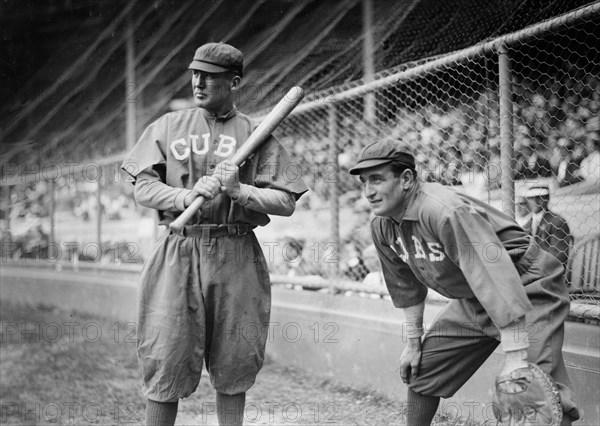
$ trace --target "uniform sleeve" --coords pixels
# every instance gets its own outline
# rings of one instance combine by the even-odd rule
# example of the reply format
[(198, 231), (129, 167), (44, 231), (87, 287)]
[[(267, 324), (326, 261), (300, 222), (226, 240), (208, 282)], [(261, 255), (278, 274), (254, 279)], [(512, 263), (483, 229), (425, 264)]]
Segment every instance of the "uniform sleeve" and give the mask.
[(240, 186), (240, 195), (233, 201), (252, 210), (267, 214), (285, 216), (289, 216), (295, 211), (295, 199), (293, 194), (283, 190), (267, 188), (259, 188), (241, 183)]
[(263, 144), (255, 157), (252, 161), (256, 161), (257, 172), (254, 181), (254, 185), (258, 188), (269, 188), (282, 190), (292, 194), (297, 201), (308, 189), (302, 179), (302, 170), (299, 163), (293, 162), (287, 152), (277, 141), (273, 136), (268, 141)]
[(501, 243), (489, 221), (479, 212), (470, 206), (465, 206), (453, 210), (441, 221), (439, 230), (440, 240), (447, 254), (452, 261), (459, 266), (474, 294), (497, 327), (505, 327), (512, 322), (516, 321), (532, 309), (518, 273), (508, 253)]
[(126, 157), (122, 165), (122, 169), (135, 179), (141, 173), (149, 167), (158, 166), (165, 166), (166, 162), (166, 155), (161, 144), (165, 144), (167, 139), (167, 117), (163, 116), (148, 126), (141, 136), (136, 144)]
[(412, 272), (410, 268), (390, 246), (390, 242), (386, 241), (383, 229), (381, 218), (375, 218), (371, 223), (371, 232), (373, 241), (380, 261), (385, 282), (395, 307), (400, 308), (404, 308), (417, 305), (425, 300), (427, 293), (427, 287), (420, 282)]
[(153, 168), (148, 168), (140, 173), (137, 177), (134, 193), (136, 201), (142, 206), (162, 211), (181, 211), (185, 210), (184, 199), (186, 195), (193, 191), (182, 188), (174, 188), (162, 182), (157, 172)]

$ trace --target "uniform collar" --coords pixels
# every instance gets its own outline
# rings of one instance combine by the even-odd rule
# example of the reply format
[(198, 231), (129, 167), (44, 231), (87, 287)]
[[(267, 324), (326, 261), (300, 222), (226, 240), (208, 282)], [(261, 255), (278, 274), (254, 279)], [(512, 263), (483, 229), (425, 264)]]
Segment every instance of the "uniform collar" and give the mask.
[(237, 114), (237, 108), (234, 106), (229, 112), (225, 114), (220, 116), (216, 116), (209, 111), (205, 109), (201, 108), (203, 115), (207, 118), (213, 120), (224, 121), (228, 120), (233, 117)]
[(418, 217), (418, 204), (417, 200), (422, 190), (422, 185), (420, 181), (416, 181), (409, 195), (409, 199), (407, 207), (400, 222), (393, 218), (390, 219), (394, 222), (398, 224), (402, 221), (407, 220), (412, 221), (416, 221)]

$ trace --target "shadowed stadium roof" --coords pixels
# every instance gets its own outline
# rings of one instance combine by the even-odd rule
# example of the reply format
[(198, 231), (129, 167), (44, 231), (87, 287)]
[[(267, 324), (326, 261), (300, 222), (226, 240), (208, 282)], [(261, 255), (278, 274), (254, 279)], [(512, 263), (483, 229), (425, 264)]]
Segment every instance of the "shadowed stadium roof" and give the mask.
[[(359, 80), (363, 77), (362, 50), (362, 0), (221, 0), (203, 1), (181, 0), (130, 1), (122, 0), (19, 0), (0, 3), (0, 30), (2, 34), (0, 89), (1, 97), (0, 129), (2, 162), (39, 163), (50, 161), (79, 161), (122, 152), (125, 148), (125, 101), (136, 102), (138, 132), (153, 119), (170, 110), (174, 100), (189, 99), (191, 93), (188, 66), (196, 47), (207, 41), (226, 41), (240, 48), (245, 54), (246, 71), (238, 106), (245, 113), (263, 110), (273, 104), (293, 85), (301, 85), (309, 93)], [(375, 72), (455, 51), (576, 9), (594, 2), (583, 0), (372, 0), (372, 21)], [(136, 82), (125, 82), (127, 27), (132, 28)]]

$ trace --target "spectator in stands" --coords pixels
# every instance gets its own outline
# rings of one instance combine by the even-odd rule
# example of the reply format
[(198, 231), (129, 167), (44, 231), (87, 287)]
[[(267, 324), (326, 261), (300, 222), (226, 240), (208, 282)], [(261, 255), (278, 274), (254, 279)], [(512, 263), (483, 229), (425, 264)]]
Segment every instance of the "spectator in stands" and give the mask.
[[(372, 237), (380, 260), (386, 284), (394, 305), (403, 311), (405, 322), (403, 337), (409, 340), (399, 359), (401, 380), (408, 385), (407, 406), (407, 426), (431, 424), (441, 399), (451, 397), (463, 386), (499, 345), (505, 354), (498, 379), (508, 376), (521, 377), (529, 362), (535, 363), (555, 379), (563, 408), (563, 425), (580, 418), (562, 356), (565, 320), (569, 312), (570, 299), (564, 284), (564, 268), (556, 258), (538, 247), (530, 236), (509, 217), (486, 203), (436, 183), (422, 183), (416, 177), (414, 157), (392, 141), (381, 141), (365, 146), (350, 174), (359, 175), (375, 217), (371, 222)], [(429, 288), (451, 299), (426, 332), (423, 327), (425, 300)], [(526, 330), (530, 326), (536, 330), (535, 339), (529, 339)], [(493, 261), (487, 248), (495, 247)]]
[(550, 192), (548, 186), (543, 185), (530, 187), (525, 193), (525, 197), (529, 204), (530, 214), (523, 226), (525, 230), (533, 236), (540, 247), (555, 256), (566, 268), (570, 247), (573, 240), (568, 223), (564, 218), (549, 210)]
[(286, 237), (282, 240), (281, 245), (282, 257), (285, 263), (285, 274), (290, 277), (306, 276), (315, 275), (320, 275), (317, 266), (318, 259), (311, 259), (306, 256), (304, 248), (306, 243), (303, 239), (298, 239), (290, 237)]
[(587, 182), (595, 184), (600, 183), (600, 137), (598, 133), (594, 132), (589, 134), (586, 141), (587, 156), (582, 160), (579, 171), (579, 176)]
[(49, 235), (44, 230), (41, 224), (37, 224), (30, 229), (23, 237), (22, 243), (24, 244), (22, 256), (24, 257), (36, 259), (44, 259), (48, 257)]
[(368, 245), (372, 243), (369, 227), (364, 225), (370, 221), (371, 210), (368, 203), (363, 197), (355, 202), (352, 210), (355, 216), (355, 224), (348, 234), (342, 239), (341, 244), (342, 248), (341, 255), (341, 271), (342, 275), (350, 279), (359, 281), (364, 279), (369, 272), (369, 270), (365, 264), (363, 257), (363, 251)]
[(552, 176), (552, 168), (549, 160), (543, 153), (543, 145), (534, 139), (528, 138), (522, 142), (519, 155), (516, 166), (516, 179), (533, 179), (541, 177), (548, 177)]
[(440, 183), (451, 186), (462, 185), (461, 178), (462, 168), (463, 170), (462, 156), (461, 152), (455, 147), (451, 145), (446, 152), (440, 150), (438, 154), (438, 158), (442, 159), (441, 170)]
[[(306, 242), (304, 239), (287, 236), (283, 238), (278, 247), (280, 247), (283, 264), (274, 267), (272, 272), (286, 275), (288, 277), (315, 277), (322, 278), (325, 274), (321, 267), (323, 259), (316, 258), (317, 251), (310, 251), (308, 255), (305, 249)], [(288, 283), (285, 287), (296, 290), (301, 290), (320, 291), (320, 288), (307, 285)]]
[(365, 285), (375, 290), (388, 292), (387, 291), (384, 278), (377, 252), (374, 244), (369, 244), (363, 251), (364, 262), (369, 271), (369, 272), (362, 281)]
[(530, 220), (530, 213), (529, 204), (526, 197), (522, 196), (518, 196), (516, 200), (515, 207), (515, 219), (519, 225), (524, 226), (527, 221)]
[(558, 185), (561, 187), (580, 182), (581, 178), (578, 172), (580, 161), (574, 156), (575, 142), (572, 138), (562, 137), (557, 142), (557, 153), (558, 163), (554, 167), (556, 177)]

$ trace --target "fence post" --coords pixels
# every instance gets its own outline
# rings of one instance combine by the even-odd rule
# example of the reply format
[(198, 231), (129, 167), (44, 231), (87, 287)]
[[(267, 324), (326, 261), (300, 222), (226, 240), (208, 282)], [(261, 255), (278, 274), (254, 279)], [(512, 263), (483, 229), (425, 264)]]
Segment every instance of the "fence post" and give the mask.
[(49, 216), (50, 224), (49, 247), (54, 247), (55, 241), (56, 241), (55, 236), (55, 222), (56, 200), (56, 184), (55, 180), (50, 180), (50, 207)]
[(6, 213), (6, 226), (8, 239), (8, 243), (11, 243), (13, 241), (13, 237), (11, 227), (12, 202), (12, 187), (13, 186), (10, 185), (6, 186), (7, 190), (7, 199), (8, 201)]
[(501, 44), (498, 49), (499, 77), (499, 106), (501, 153), (501, 177), (502, 211), (514, 218), (515, 217), (514, 194), (514, 182), (512, 178), (512, 167), (514, 160), (514, 147), (512, 97), (512, 89), (510, 63), (508, 56), (508, 51), (505, 45)]
[[(362, 14), (363, 36), (363, 77), (365, 84), (374, 81), (375, 68), (374, 65), (374, 50), (372, 22), (373, 18), (372, 7), (372, 0), (362, 0)], [(374, 93), (370, 92), (364, 95), (364, 113), (365, 121), (371, 124), (375, 121), (375, 97)]]
[(99, 170), (99, 174), (97, 177), (96, 202), (96, 208), (97, 212), (96, 217), (96, 241), (99, 252), (97, 256), (101, 257), (102, 235), (102, 188), (102, 184), (103, 168), (101, 167), (97, 170)]
[[(328, 138), (330, 142), (330, 157), (334, 169), (333, 182), (329, 187), (331, 226), (330, 233), (336, 259), (332, 259), (330, 266), (330, 292), (333, 293), (335, 280), (339, 274), (339, 245), (340, 241), (339, 232), (339, 165), (338, 160), (339, 154), (337, 116), (337, 108), (335, 104), (330, 104), (328, 111)], [(325, 251), (329, 248), (325, 246)]]
[(124, 101), (126, 104), (126, 139), (127, 149), (131, 149), (134, 145), (136, 141), (136, 116), (137, 88), (135, 68), (134, 33), (130, 11), (128, 18), (126, 32), (126, 59), (125, 82), (125, 97)]

